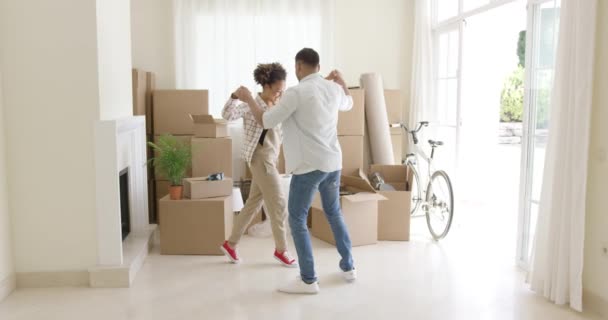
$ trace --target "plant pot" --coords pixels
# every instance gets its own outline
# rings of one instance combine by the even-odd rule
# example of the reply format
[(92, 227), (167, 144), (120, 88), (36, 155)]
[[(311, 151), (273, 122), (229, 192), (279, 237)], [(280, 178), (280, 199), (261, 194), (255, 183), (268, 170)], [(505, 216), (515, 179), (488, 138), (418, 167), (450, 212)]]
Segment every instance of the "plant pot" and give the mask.
[(169, 186), (170, 201), (171, 200), (180, 200), (184, 197), (182, 197), (183, 191), (183, 186)]

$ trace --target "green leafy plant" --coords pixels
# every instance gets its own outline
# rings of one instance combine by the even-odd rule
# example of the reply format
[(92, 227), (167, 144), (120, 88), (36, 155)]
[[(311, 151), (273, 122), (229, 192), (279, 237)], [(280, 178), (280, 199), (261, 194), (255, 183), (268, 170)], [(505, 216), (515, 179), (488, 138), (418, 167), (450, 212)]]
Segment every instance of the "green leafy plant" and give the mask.
[(518, 39), (517, 48), (517, 52), (519, 63), (520, 66), (525, 67), (525, 59), (526, 39), (526, 31), (524, 31), (526, 30), (520, 31)]
[(149, 160), (149, 164), (152, 164), (161, 174), (165, 175), (173, 186), (178, 186), (182, 185), (182, 181), (185, 177), (188, 169), (191, 165), (192, 155), (190, 146), (171, 135), (162, 135), (158, 140), (156, 144), (152, 142), (148, 142), (149, 146), (150, 146), (157, 151), (157, 156)]
[(524, 92), (524, 78), (525, 70), (520, 64), (517, 68), (509, 77), (505, 82), (501, 94), (501, 99), (500, 118), (501, 122), (522, 122), (523, 116)]

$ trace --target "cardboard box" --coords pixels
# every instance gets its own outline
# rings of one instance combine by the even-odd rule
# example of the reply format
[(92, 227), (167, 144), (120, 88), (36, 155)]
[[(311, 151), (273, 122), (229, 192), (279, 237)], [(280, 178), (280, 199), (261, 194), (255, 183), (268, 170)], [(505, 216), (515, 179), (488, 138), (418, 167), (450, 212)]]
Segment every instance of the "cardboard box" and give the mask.
[(232, 196), (197, 200), (189, 199), (173, 201), (167, 196), (160, 200), (159, 207), (160, 247), (161, 254), (184, 255), (223, 255), (219, 247), (224, 240), (229, 236), (232, 228), (234, 214), (232, 210)]
[[(153, 142), (154, 140), (154, 136), (152, 135), (147, 135), (146, 142), (146, 149), (147, 154), (146, 156), (148, 161), (154, 157), (154, 149), (148, 145), (148, 142)], [(154, 180), (155, 178), (155, 170), (152, 164), (148, 162), (147, 166), (147, 170), (148, 180)]]
[(156, 197), (155, 180), (149, 180), (148, 183), (148, 196), (149, 218), (149, 222), (152, 223), (157, 223), (157, 210), (156, 206), (157, 202)]
[(153, 119), (154, 133), (158, 135), (163, 134), (190, 135), (194, 135), (194, 125), (189, 114), (208, 114), (208, 90), (157, 90), (153, 92)]
[(146, 104), (145, 108), (146, 112), (146, 126), (147, 134), (153, 134), (154, 130), (153, 129), (153, 93), (156, 89), (156, 75), (152, 72), (146, 72), (146, 99), (145, 97)]
[(169, 181), (165, 180), (155, 180), (155, 192), (156, 200), (158, 201), (163, 198), (169, 194), (169, 188), (170, 184)]
[(208, 198), (229, 196), (232, 195), (233, 181), (231, 178), (225, 178), (224, 180), (214, 181), (210, 181), (205, 177), (201, 177), (197, 178), (192, 178), (184, 179), (184, 197), (191, 199), (204, 199)]
[(404, 117), (403, 116), (403, 108), (401, 96), (401, 90), (395, 90), (385, 89), (384, 92), (386, 105), (389, 124), (399, 123), (403, 122)]
[(363, 136), (365, 129), (364, 95), (364, 89), (350, 89), (350, 92), (353, 99), (353, 107), (350, 111), (344, 112), (339, 112), (338, 123), (338, 135), (349, 136)]
[[(188, 146), (192, 146), (191, 145), (192, 136), (173, 136), (183, 143)], [(158, 180), (167, 180), (167, 177), (159, 172), (159, 170), (155, 168), (154, 177)], [(191, 165), (187, 170), (186, 174), (186, 178), (194, 177), (193, 176), (192, 166)], [(158, 139), (160, 136), (158, 135), (154, 137), (154, 143), (157, 143)], [(155, 150), (153, 150), (155, 158), (158, 154), (159, 153)]]
[[(359, 170), (356, 175), (348, 176), (342, 175), (342, 181), (345, 189), (353, 194), (340, 196), (340, 203), (343, 216), (349, 232), (353, 247), (378, 243), (378, 210), (379, 204), (385, 200), (385, 197), (377, 193), (373, 188), (367, 179), (364, 173)], [(311, 231), (312, 235), (322, 240), (335, 245), (335, 242), (332, 231), (323, 211), (319, 195), (318, 193), (313, 201), (311, 213), (312, 215), (312, 226)]]
[(338, 138), (342, 151), (342, 161), (343, 171), (350, 171), (357, 170), (362, 168), (366, 171), (367, 168), (364, 165), (364, 136), (339, 136)]
[(378, 207), (378, 240), (407, 241), (410, 239), (410, 224), (411, 192), (406, 190), (406, 181), (409, 181), (410, 185), (413, 178), (412, 173), (404, 165), (372, 165), (370, 169), (370, 173), (379, 172), (383, 177), (385, 182), (395, 187), (396, 191), (378, 191), (378, 193), (385, 197), (387, 201), (380, 201)]
[(214, 173), (223, 172), (226, 177), (233, 177), (232, 160), (232, 139), (228, 138), (193, 138), (191, 142), (192, 146), (192, 172), (195, 177), (204, 177)]
[(219, 138), (228, 137), (227, 121), (220, 119), (215, 119), (210, 115), (190, 115), (191, 118), (194, 124), (194, 136), (202, 138)]
[(391, 139), (393, 148), (395, 163), (396, 165), (401, 164), (401, 163), (403, 159), (403, 137), (400, 133), (395, 135), (391, 135)]
[(133, 106), (133, 115), (146, 115), (146, 72), (138, 69), (132, 69), (132, 84)]

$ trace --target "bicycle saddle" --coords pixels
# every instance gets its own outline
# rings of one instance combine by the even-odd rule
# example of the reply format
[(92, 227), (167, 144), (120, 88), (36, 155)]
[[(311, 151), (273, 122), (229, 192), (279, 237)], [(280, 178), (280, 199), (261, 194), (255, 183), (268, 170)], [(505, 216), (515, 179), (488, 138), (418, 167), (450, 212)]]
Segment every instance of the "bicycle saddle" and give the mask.
[(430, 141), (428, 141), (429, 143), (432, 147), (436, 147), (444, 145), (445, 144), (441, 141), (428, 140)]

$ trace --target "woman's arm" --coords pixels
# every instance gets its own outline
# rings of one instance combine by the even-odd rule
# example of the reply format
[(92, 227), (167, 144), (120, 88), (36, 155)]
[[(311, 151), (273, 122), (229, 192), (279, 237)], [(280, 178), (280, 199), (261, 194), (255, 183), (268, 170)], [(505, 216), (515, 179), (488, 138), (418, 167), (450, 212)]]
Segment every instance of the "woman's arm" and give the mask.
[(248, 112), (248, 108), (246, 104), (239, 104), (239, 100), (234, 98), (233, 94), (230, 99), (226, 103), (222, 111), (222, 116), (225, 120), (232, 121), (242, 118), (245, 113)]

